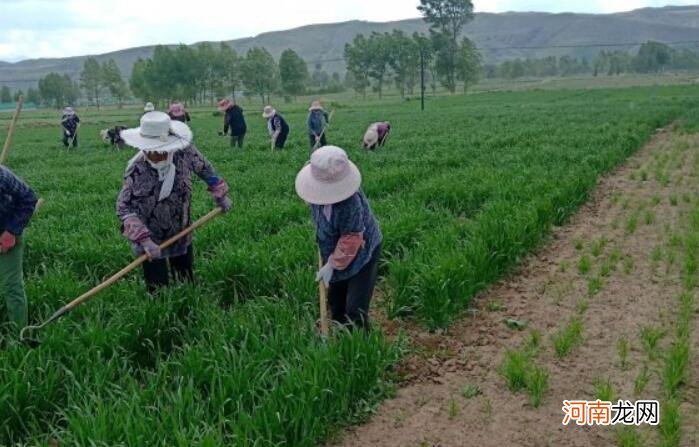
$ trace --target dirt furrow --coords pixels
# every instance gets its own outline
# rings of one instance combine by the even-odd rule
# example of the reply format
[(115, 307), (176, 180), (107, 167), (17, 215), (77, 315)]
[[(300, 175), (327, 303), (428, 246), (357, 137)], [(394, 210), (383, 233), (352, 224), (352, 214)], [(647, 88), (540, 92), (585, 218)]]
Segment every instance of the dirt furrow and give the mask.
[[(369, 422), (344, 433), (337, 446), (533, 446), (546, 445), (591, 446), (616, 445), (621, 434), (618, 427), (590, 427), (562, 426), (562, 400), (567, 399), (592, 399), (609, 394), (614, 399), (662, 399), (661, 352), (670, 342), (677, 297), (683, 291), (681, 277), (681, 248), (675, 243), (687, 212), (696, 200), (698, 137), (663, 131), (618, 169), (601, 180), (591, 200), (565, 226), (555, 229), (549, 243), (522, 263), (519, 269), (474, 299), (471, 312), (442, 335), (423, 332), (411, 323), (389, 323), (389, 331), (400, 327), (408, 331), (415, 349), (399, 368), (405, 380), (396, 397), (383, 403)], [(511, 392), (501, 369), (507, 350), (531, 352), (527, 360), (548, 374), (548, 385), (539, 408), (533, 407), (528, 391)], [(696, 445), (699, 424), (697, 389), (688, 384), (683, 405), (683, 445)], [(655, 445), (659, 437), (657, 427), (641, 426), (631, 434)], [(581, 337), (560, 335), (577, 324), (581, 331)], [(693, 331), (694, 350), (699, 346), (697, 330)]]

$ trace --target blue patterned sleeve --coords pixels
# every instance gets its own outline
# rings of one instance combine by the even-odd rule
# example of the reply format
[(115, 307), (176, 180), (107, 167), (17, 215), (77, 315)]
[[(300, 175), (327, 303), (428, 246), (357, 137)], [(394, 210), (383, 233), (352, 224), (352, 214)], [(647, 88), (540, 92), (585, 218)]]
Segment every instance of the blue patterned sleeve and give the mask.
[(0, 196), (6, 196), (10, 197), (12, 201), (11, 212), (6, 221), (6, 230), (15, 235), (21, 235), (28, 224), (34, 212), (37, 201), (37, 197), (29, 186), (5, 168), (0, 167)]
[(337, 229), (341, 235), (352, 233), (360, 233), (365, 231), (363, 212), (361, 201), (358, 194), (355, 193), (353, 196), (337, 204), (333, 205), (333, 212), (336, 216), (335, 220), (337, 227)]

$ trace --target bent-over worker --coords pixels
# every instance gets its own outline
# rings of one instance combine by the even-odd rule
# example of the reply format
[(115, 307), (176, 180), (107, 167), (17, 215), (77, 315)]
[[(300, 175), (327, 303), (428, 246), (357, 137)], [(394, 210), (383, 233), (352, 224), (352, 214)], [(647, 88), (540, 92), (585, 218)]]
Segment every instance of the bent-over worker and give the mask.
[(369, 308), (377, 276), (382, 240), (382, 234), (366, 197), (360, 188), (361, 175), (357, 167), (348, 158), (344, 150), (333, 146), (325, 146), (312, 153), (310, 162), (298, 173), (295, 184), (297, 193), (303, 200), (310, 204), (312, 219), (315, 225), (317, 241), (324, 266), (317, 272), (316, 281), (322, 281), (328, 288), (328, 300), (333, 320), (344, 325), (369, 329)]
[(162, 252), (159, 245), (191, 225), (192, 173), (206, 182), (209, 192), (217, 204), (226, 212), (231, 209), (232, 203), (228, 196), (229, 188), (225, 181), (217, 175), (210, 163), (192, 142), (193, 134), (187, 125), (178, 121), (173, 121), (163, 112), (154, 111), (144, 114), (139, 128), (123, 130), (121, 135), (126, 144), (140, 151), (131, 159), (125, 172), (123, 186), (118, 198), (116, 210), (122, 226), (123, 235), (131, 242), (136, 255), (147, 254), (150, 260), (142, 265), (147, 286), (150, 293), (154, 292), (158, 287), (168, 285), (170, 273), (175, 280), (193, 281), (193, 250), (191, 233)]

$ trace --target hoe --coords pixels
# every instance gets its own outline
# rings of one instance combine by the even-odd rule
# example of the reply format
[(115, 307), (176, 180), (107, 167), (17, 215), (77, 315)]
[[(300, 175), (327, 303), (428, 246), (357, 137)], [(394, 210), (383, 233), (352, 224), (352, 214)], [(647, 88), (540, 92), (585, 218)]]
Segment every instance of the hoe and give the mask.
[[(50, 318), (39, 325), (33, 326), (28, 326), (22, 329), (20, 333), (20, 341), (33, 348), (37, 347), (41, 344), (39, 340), (29, 335), (35, 331), (40, 331), (72, 310), (89, 300), (97, 294), (117, 282), (132, 271), (148, 260), (148, 254), (143, 254), (121, 270), (105, 281), (59, 309)], [(208, 222), (223, 212), (221, 208), (217, 207), (185, 229), (160, 245), (160, 249), (164, 250), (172, 245), (182, 238)]]

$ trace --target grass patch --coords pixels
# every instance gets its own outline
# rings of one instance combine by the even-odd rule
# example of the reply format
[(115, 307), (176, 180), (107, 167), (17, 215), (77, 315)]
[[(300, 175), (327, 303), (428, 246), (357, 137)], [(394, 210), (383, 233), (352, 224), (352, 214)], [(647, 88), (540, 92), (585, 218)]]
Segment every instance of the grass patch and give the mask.
[(613, 401), (614, 397), (614, 393), (613, 386), (609, 378), (604, 379), (598, 378), (594, 383), (594, 398), (604, 401)]
[(622, 370), (626, 370), (628, 367), (628, 357), (630, 349), (630, 345), (628, 339), (622, 335), (617, 342), (617, 351), (619, 359), (619, 365)]
[(583, 331), (583, 326), (582, 321), (578, 318), (573, 318), (566, 327), (561, 329), (553, 335), (553, 343), (556, 354), (559, 358), (563, 358), (569, 355), (573, 349), (582, 343), (583, 339), (582, 335)]

